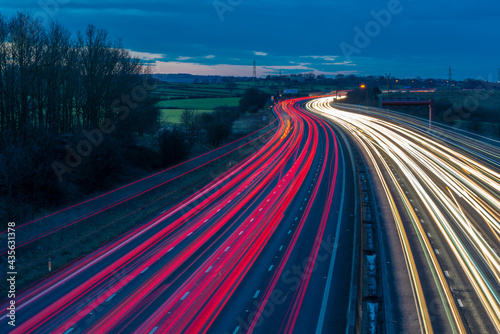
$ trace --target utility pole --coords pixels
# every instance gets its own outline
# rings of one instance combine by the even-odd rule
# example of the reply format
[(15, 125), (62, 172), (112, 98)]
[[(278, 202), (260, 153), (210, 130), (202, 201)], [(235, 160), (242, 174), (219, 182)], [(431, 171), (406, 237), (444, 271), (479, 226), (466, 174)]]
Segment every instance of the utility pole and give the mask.
[(389, 93), (390, 79), (391, 73), (387, 74), (388, 73), (384, 74), (387, 76), (387, 98), (389, 98)]
[(431, 130), (433, 114), (434, 104), (434, 102), (431, 98), (429, 101), (429, 120), (428, 127), (429, 131)]
[[(387, 76), (387, 100), (389, 100), (389, 93), (390, 79), (391, 73), (387, 74), (388, 73), (384, 74)], [(388, 114), (389, 108), (390, 107), (387, 107), (386, 112), (386, 117), (389, 117), (389, 112)]]
[(253, 76), (255, 82), (257, 78), (256, 66), (256, 62), (254, 59), (253, 64)]

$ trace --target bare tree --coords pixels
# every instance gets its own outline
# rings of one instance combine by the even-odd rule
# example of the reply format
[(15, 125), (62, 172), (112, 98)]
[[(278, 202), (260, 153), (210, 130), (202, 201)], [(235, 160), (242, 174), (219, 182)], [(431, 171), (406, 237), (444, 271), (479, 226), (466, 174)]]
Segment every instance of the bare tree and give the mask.
[(181, 115), (180, 120), (183, 127), (185, 133), (192, 147), (195, 142), (198, 135), (201, 129), (201, 118), (197, 114), (194, 109), (185, 108)]
[[(31, 129), (40, 128), (53, 133), (74, 133), (83, 128), (97, 128), (104, 118), (118, 118), (111, 107), (113, 101), (129, 94), (140, 84), (144, 71), (138, 59), (132, 59), (128, 51), (123, 49), (119, 42), (111, 43), (106, 31), (90, 25), (84, 33), (78, 33), (74, 40), (69, 31), (59, 23), (53, 23), (47, 30), (29, 13), (19, 13), (8, 21), (0, 16), (0, 130), (12, 129), (14, 135), (26, 137)], [(145, 96), (142, 109), (136, 108), (135, 112), (142, 112), (144, 116), (137, 130), (141, 132), (155, 122), (153, 98)]]

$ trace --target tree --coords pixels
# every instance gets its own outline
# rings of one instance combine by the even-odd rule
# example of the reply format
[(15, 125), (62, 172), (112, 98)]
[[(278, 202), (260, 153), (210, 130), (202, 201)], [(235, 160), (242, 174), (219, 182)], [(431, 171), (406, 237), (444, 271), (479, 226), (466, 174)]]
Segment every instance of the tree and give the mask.
[(229, 90), (230, 94), (232, 94), (233, 90), (237, 88), (237, 84), (235, 82), (229, 81), (225, 83), (225, 88)]
[[(122, 48), (120, 44), (110, 42), (106, 31), (90, 25), (84, 33), (78, 33), (77, 38), (73, 38), (68, 30), (58, 23), (52, 23), (48, 28), (44, 28), (41, 23), (28, 13), (19, 13), (8, 21), (0, 16), (0, 130), (12, 129), (14, 136), (25, 137), (36, 128), (42, 128), (54, 134), (79, 132), (83, 128), (97, 128), (104, 118), (116, 119), (118, 117), (110, 107), (115, 99), (131, 94), (146, 71), (137, 59), (132, 59), (128, 51)], [(141, 102), (143, 115), (154, 115), (151, 96)], [(155, 117), (142, 117), (143, 120)]]
[(362, 104), (372, 106), (378, 106), (378, 96), (381, 92), (378, 87), (374, 87), (370, 88), (357, 89), (347, 93), (347, 97), (339, 102), (354, 104)]
[(219, 146), (222, 142), (224, 140), (230, 135), (231, 131), (231, 122), (220, 120), (216, 120), (210, 123), (209, 123), (206, 129), (207, 131), (207, 138), (210, 143), (215, 147)]
[(254, 88), (250, 88), (245, 91), (243, 97), (239, 100), (240, 109), (243, 113), (249, 110), (251, 106), (255, 106), (259, 109), (264, 107), (266, 103), (269, 99), (269, 94), (261, 90)]
[(316, 79), (316, 75), (314, 73), (310, 72), (311, 73), (306, 73), (302, 76), (304, 77), (306, 81), (314, 81)]
[(194, 144), (199, 133), (201, 128), (201, 116), (197, 115), (194, 109), (185, 108), (180, 117), (181, 125), (183, 126), (185, 135), (187, 136), (187, 138), (191, 145), (195, 145)]
[(175, 126), (170, 129), (163, 130), (163, 131), (159, 136), (159, 145), (162, 156), (162, 161), (163, 166), (167, 166), (179, 162), (187, 156), (189, 152), (188, 146), (186, 144), (185, 136), (183, 132), (179, 126)]

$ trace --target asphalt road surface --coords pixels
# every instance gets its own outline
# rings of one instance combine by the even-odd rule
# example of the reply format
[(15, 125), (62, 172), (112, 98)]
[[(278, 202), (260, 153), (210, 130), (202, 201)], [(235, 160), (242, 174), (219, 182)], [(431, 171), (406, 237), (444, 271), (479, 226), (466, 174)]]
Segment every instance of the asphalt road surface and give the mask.
[(370, 170), (375, 187), (382, 221), (383, 246), (387, 252), (388, 284), (385, 291), (387, 314), (385, 327), (389, 333), (445, 332), (456, 333), (489, 333), (500, 332), (500, 206), (500, 147), (498, 142), (476, 135), (470, 135), (448, 127), (435, 125), (391, 111), (332, 103), (333, 98), (319, 98), (308, 103), (307, 109), (331, 120), (350, 136), (361, 151)]
[[(2, 329), (17, 333), (178, 333), (182, 332), (243, 333), (252, 332), (343, 333), (352, 328), (353, 300), (357, 292), (352, 275), (358, 259), (353, 255), (359, 243), (354, 213), (355, 198), (353, 167), (345, 145), (328, 123), (304, 110), (305, 98), (282, 102), (274, 108), (280, 122), (274, 136), (256, 153), (178, 205), (163, 212), (157, 217), (61, 270), (16, 296), (16, 326), (13, 330), (2, 324)], [(0, 318), (3, 323), (7, 322), (5, 312)]]

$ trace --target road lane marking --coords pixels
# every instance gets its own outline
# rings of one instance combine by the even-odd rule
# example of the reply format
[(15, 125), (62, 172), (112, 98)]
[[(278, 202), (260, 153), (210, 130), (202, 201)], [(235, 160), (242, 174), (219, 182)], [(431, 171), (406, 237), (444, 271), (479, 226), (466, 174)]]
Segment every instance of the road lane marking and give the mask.
[[(337, 223), (336, 234), (334, 238), (334, 245), (329, 267), (328, 276), (324, 292), (323, 297), (320, 313), (316, 330), (316, 334), (321, 334), (325, 318), (328, 299), (333, 275), (333, 271), (338, 247), (339, 236), (342, 219), (342, 213), (344, 206), (346, 179), (346, 174), (347, 173), (343, 172), (342, 190), (341, 194), (343, 194), (341, 200)], [(340, 145), (343, 165), (345, 169), (345, 157), (343, 151), (342, 146)], [(349, 305), (350, 310), (351, 305)]]
[(253, 297), (254, 299), (257, 298), (260, 293), (261, 290), (257, 290)]
[(187, 292), (182, 296), (180, 300), (184, 300), (189, 294), (190, 292), (189, 291)]
[(108, 298), (106, 300), (107, 303), (109, 301), (117, 294), (115, 293), (113, 294)]

